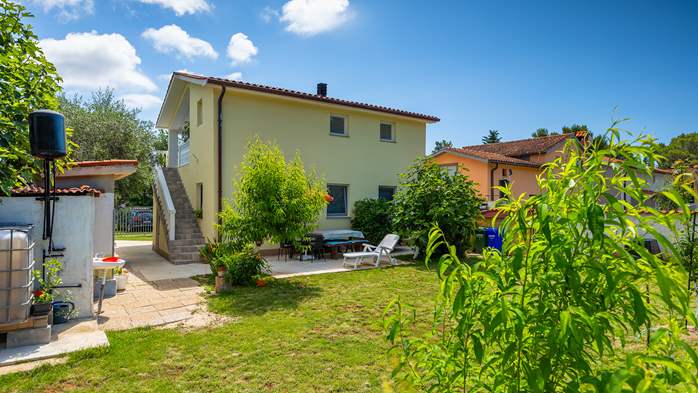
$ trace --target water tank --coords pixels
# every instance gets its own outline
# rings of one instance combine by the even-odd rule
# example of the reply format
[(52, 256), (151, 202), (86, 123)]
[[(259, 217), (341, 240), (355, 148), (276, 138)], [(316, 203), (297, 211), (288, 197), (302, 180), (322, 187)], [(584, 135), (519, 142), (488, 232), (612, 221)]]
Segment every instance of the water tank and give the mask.
[(49, 110), (38, 110), (29, 114), (29, 125), (31, 154), (36, 157), (43, 159), (53, 159), (63, 157), (67, 154), (66, 143), (66, 135), (63, 115), (57, 112)]
[(0, 326), (4, 325), (24, 322), (28, 319), (32, 300), (33, 280), (32, 270), (34, 266), (33, 259), (33, 242), (31, 236), (31, 226), (9, 225), (0, 224)]

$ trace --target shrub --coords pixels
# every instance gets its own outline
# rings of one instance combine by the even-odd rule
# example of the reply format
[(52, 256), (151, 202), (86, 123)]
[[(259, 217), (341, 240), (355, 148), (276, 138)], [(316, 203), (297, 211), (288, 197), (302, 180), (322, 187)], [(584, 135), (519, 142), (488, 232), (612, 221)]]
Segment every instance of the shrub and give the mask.
[(225, 252), (215, 257), (211, 263), (212, 270), (216, 271), (219, 266), (225, 266), (225, 277), (226, 281), (233, 285), (248, 285), (253, 284), (258, 277), (268, 272), (269, 268), (266, 262), (252, 244), (248, 244), (240, 250), (229, 252)]
[(452, 176), (428, 158), (418, 160), (406, 173), (401, 175), (402, 180), (393, 201), (392, 216), (393, 227), (403, 239), (412, 239), (423, 251), (426, 247), (429, 232), (433, 225), (438, 225), (442, 230), (447, 241), (456, 247), (459, 253), (464, 252), (467, 247), (471, 245), (477, 226), (477, 220), (480, 216), (480, 206), (483, 202), (479, 197), (475, 189), (475, 185), (469, 178), (458, 171)]
[(362, 232), (367, 240), (372, 244), (377, 244), (382, 240), (384, 236), (392, 231), (391, 218), (390, 213), (391, 203), (385, 200), (379, 199), (373, 199), (368, 198), (357, 201), (354, 205), (353, 216), (351, 223), (353, 228)]
[[(505, 215), (502, 224), (506, 253), (491, 249), (483, 250), (483, 259), (471, 265), (460, 259), (454, 248), (444, 241), (443, 233), (436, 228), (430, 235), (427, 257), (435, 250), (447, 246), (449, 251), (440, 258), (437, 272), (440, 283), (433, 320), (433, 328), (424, 338), (412, 338), (408, 325), (410, 315), (398, 299), (385, 315), (385, 328), (400, 363), (393, 373), (401, 383), (413, 385), (420, 391), (574, 392), (581, 391), (697, 391), (695, 371), (698, 366), (698, 355), (681, 337), (687, 333), (684, 318), (695, 326), (696, 320), (689, 307), (689, 296), (684, 286), (686, 277), (676, 249), (659, 228), (673, 230), (675, 217), (642, 207), (649, 197), (644, 191), (656, 160), (652, 139), (641, 137), (629, 142), (618, 142), (618, 130), (611, 129), (608, 149), (596, 151), (578, 149), (574, 142), (569, 141), (562, 157), (547, 166), (538, 181), (541, 191), (539, 195), (504, 199), (499, 207)], [(638, 237), (647, 232), (669, 251), (667, 262), (646, 250)], [(618, 188), (640, 203), (635, 205), (613, 197)], [(687, 206), (678, 193), (669, 191), (664, 194), (681, 206)], [(618, 162), (608, 164), (607, 157), (619, 158)], [(686, 207), (679, 215), (690, 215)]]
[(281, 150), (275, 143), (262, 141), (257, 136), (249, 142), (241, 164), (240, 179), (233, 184), (236, 191), (232, 202), (226, 205), (220, 215), (222, 224), (217, 226), (223, 242), (254, 242), (259, 243), (269, 240), (278, 243), (301, 238), (313, 229), (326, 202), (324, 198), (326, 191), (323, 181), (318, 178), (314, 172), (306, 172), (298, 152), (292, 161), (287, 162)]

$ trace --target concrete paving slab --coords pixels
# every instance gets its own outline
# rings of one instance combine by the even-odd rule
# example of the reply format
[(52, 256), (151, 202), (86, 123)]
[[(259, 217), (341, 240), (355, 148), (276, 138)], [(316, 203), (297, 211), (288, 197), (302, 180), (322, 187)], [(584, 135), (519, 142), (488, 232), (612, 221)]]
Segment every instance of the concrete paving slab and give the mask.
[(46, 344), (25, 346), (21, 347), (0, 350), (0, 367), (8, 366), (20, 363), (28, 362), (57, 357), (68, 353), (95, 347), (108, 346), (109, 343), (105, 333), (99, 329), (96, 320), (91, 319), (89, 320), (74, 320), (64, 324), (58, 325), (53, 325), (52, 340)]
[[(301, 261), (297, 259), (288, 259), (273, 257), (266, 257), (272, 271), (272, 276), (279, 278), (286, 278), (290, 277), (321, 274), (334, 273), (377, 268), (374, 264), (368, 264), (360, 265), (355, 269), (351, 266), (343, 266), (343, 259), (326, 259)], [(388, 266), (392, 266), (388, 260), (382, 260), (379, 268)], [(396, 265), (409, 264), (413, 263), (398, 260)]]
[(116, 254), (127, 261), (126, 265), (128, 270), (137, 275), (145, 282), (188, 278), (199, 275), (208, 274), (212, 274), (208, 264), (196, 263), (178, 265), (174, 265), (152, 250), (152, 243), (149, 241), (136, 241), (116, 240)]

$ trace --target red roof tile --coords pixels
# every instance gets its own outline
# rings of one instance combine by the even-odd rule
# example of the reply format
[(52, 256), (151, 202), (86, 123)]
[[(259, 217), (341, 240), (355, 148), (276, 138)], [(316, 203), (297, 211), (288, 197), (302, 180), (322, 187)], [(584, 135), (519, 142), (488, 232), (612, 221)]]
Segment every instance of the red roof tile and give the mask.
[(567, 139), (576, 137), (574, 133), (568, 133), (566, 134), (554, 135), (543, 137), (487, 144), (467, 146), (463, 149), (470, 149), (501, 154), (507, 156), (522, 156), (532, 154), (544, 153)]
[(323, 96), (282, 88), (226, 79), (214, 77), (210, 77), (194, 74), (179, 72), (173, 74), (177, 75), (200, 80), (205, 80), (209, 83), (225, 86), (277, 95), (309, 100), (375, 111), (424, 120), (431, 122), (437, 122), (441, 120), (438, 117), (376, 105)]
[(488, 162), (499, 163), (514, 165), (519, 166), (536, 167), (540, 167), (540, 164), (534, 163), (533, 162), (511, 157), (501, 154), (490, 152), (485, 151), (481, 151), (469, 148), (447, 148), (443, 150), (477, 157), (483, 159), (487, 160)]
[[(56, 194), (59, 195), (69, 196), (90, 195), (97, 197), (103, 193), (104, 191), (87, 185), (83, 185), (79, 187), (61, 188), (56, 188)], [(44, 188), (36, 185), (29, 185), (22, 188), (14, 188), (12, 191), (12, 196), (22, 197), (29, 196), (40, 196), (44, 195)]]

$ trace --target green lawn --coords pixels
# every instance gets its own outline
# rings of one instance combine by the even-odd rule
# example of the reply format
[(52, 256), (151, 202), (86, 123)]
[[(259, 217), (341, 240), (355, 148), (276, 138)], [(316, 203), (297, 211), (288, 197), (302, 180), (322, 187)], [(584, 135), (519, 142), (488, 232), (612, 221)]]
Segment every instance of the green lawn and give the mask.
[(327, 392), (381, 391), (381, 385), (389, 379), (390, 365), (386, 355), (387, 345), (382, 333), (381, 318), (385, 306), (398, 295), (414, 304), (422, 317), (429, 318), (437, 284), (435, 274), (419, 266), (406, 266), (394, 268), (312, 276), (280, 280), (264, 288), (237, 288), (230, 294), (212, 297), (209, 304), (211, 310), (234, 317), (233, 321), (219, 327), (183, 332), (167, 329), (141, 329), (107, 334), (112, 345), (107, 349), (85, 351), (70, 356), (66, 364), (39, 368), (31, 372), (0, 377), (0, 391), (96, 391), (105, 392), (148, 391), (167, 392), (174, 391), (199, 392), (220, 391), (251, 392), (268, 391), (291, 392)]
[(152, 239), (152, 233), (136, 233), (138, 232), (130, 233), (123, 233), (117, 232), (115, 235), (115, 240), (132, 240), (151, 241)]

